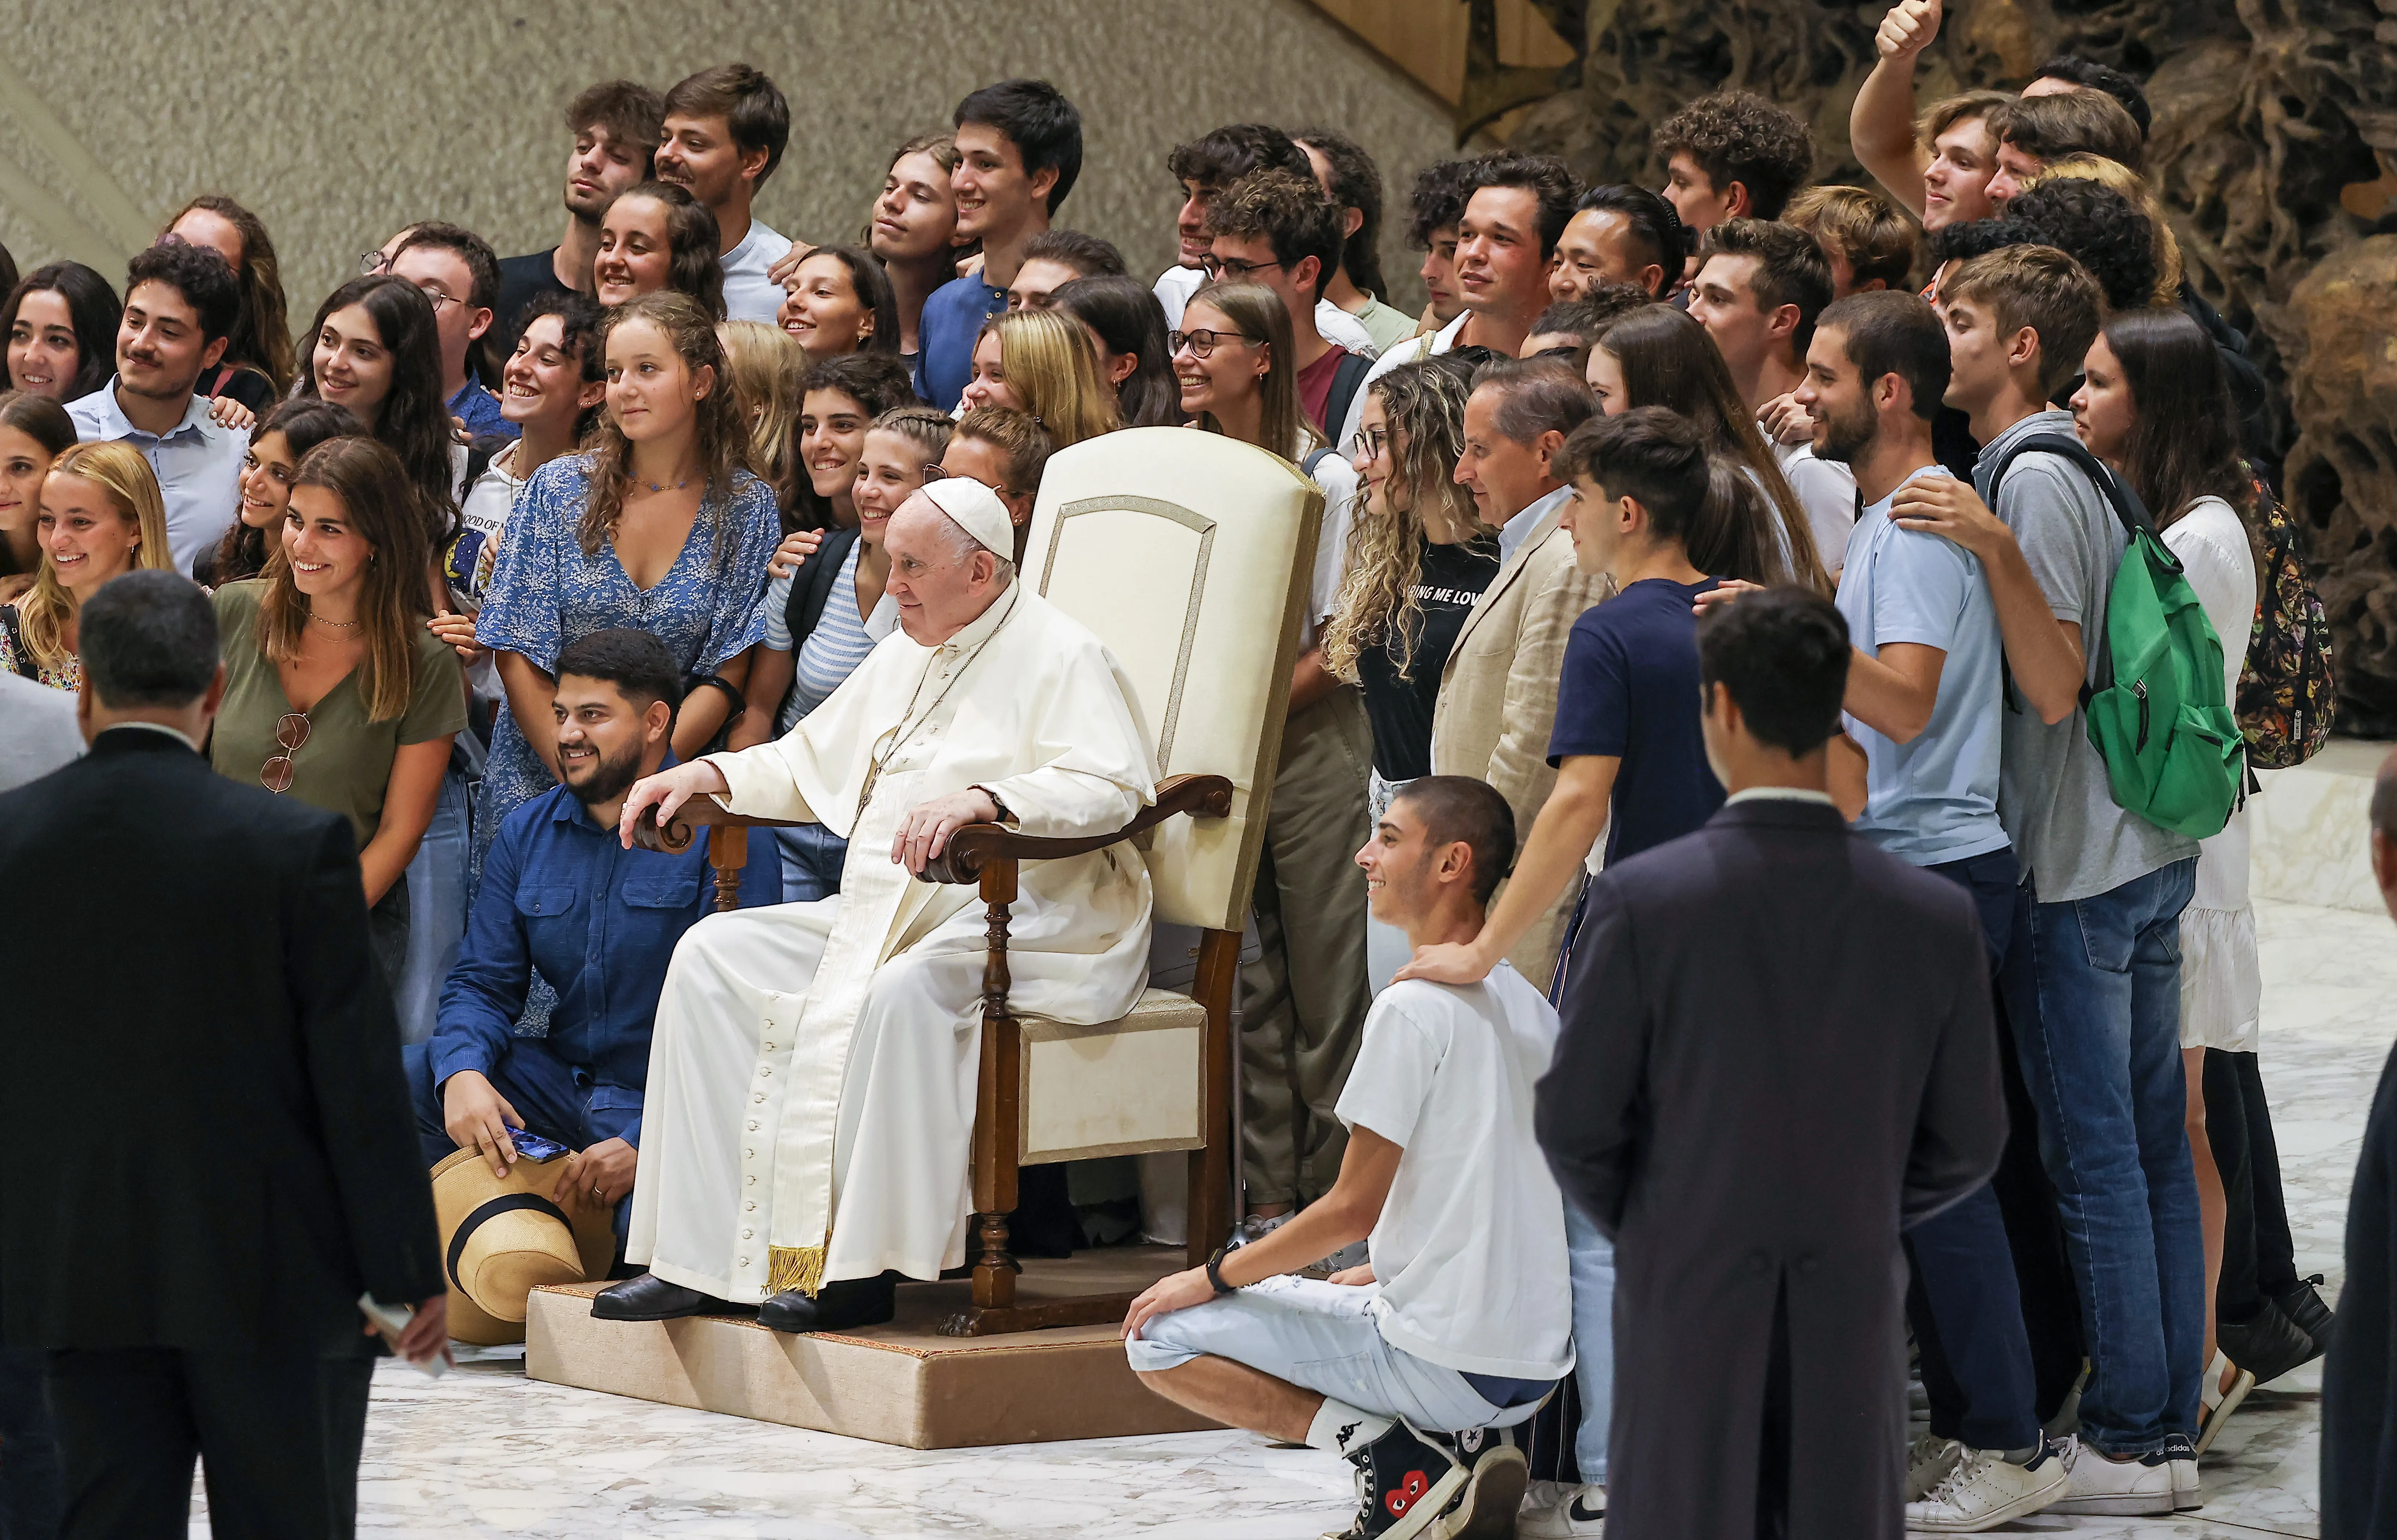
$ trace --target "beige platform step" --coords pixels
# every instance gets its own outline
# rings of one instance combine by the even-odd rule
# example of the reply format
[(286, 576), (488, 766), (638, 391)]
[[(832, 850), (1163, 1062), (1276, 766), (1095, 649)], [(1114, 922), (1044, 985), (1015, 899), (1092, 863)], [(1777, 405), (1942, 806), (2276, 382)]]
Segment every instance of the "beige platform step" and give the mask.
[[(1198, 1430), (1216, 1426), (1150, 1393), (1131, 1373), (1113, 1325), (961, 1339), (940, 1335), (939, 1324), (970, 1303), (966, 1281), (902, 1284), (894, 1321), (850, 1334), (783, 1335), (737, 1318), (701, 1318), (656, 1324), (593, 1320), (587, 1306), (596, 1283), (535, 1291), (528, 1315), (527, 1373), (535, 1379), (919, 1449), (951, 1448)], [(1185, 1264), (1181, 1248), (1126, 1247), (1088, 1252), (1067, 1262), (1027, 1261), (1017, 1289), (1020, 1302), (1105, 1292), (1135, 1292)]]

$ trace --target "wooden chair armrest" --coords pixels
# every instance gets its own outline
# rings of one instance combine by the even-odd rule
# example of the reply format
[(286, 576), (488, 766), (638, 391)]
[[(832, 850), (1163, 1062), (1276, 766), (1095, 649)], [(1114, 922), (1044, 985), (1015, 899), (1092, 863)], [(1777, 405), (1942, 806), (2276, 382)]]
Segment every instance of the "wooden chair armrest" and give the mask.
[(789, 821), (765, 819), (733, 813), (721, 807), (711, 796), (690, 797), (663, 826), (651, 817), (639, 820), (635, 825), (634, 837), (636, 848), (671, 854), (681, 854), (690, 850), (701, 827), (776, 827), (797, 826)]
[(1071, 838), (1031, 837), (998, 824), (975, 824), (957, 829), (950, 837), (942, 854), (928, 861), (919, 880), (953, 884), (979, 883), (984, 867), (995, 860), (1011, 859), (1020, 861), (1057, 859), (1091, 852), (1131, 837), (1179, 814), (1215, 818), (1229, 816), (1232, 788), (1227, 777), (1186, 773), (1168, 778), (1157, 785), (1154, 802), (1125, 826), (1113, 832)]

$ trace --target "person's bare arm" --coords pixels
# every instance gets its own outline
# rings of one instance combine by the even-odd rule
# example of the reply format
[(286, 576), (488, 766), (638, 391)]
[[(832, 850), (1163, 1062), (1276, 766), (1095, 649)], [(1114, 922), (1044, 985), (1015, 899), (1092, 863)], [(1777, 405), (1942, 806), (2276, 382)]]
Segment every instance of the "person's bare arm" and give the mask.
[[(730, 714), (732, 702), (724, 691), (710, 686), (690, 691), (677, 714), (673, 737), (673, 749), (679, 758), (690, 759), (704, 752)], [(757, 647), (724, 661), (715, 672), (736, 688), (745, 685)]]
[(1828, 760), (1828, 790), (1842, 817), (1852, 823), (1863, 814), (1868, 799), (1867, 777), (1868, 762), (1865, 753), (1853, 738), (1842, 732), (1829, 740)]
[(359, 854), (367, 904), (375, 904), (403, 876), (436, 810), (441, 781), (449, 757), (454, 733), (398, 747), (395, 752), (378, 828)]
[(777, 650), (760, 644), (751, 656), (749, 673), (743, 689), (746, 710), (728, 736), (728, 749), (736, 750), (757, 745), (773, 735), (775, 720), (796, 677), (796, 650)]
[(554, 781), (560, 779), (554, 720), (555, 679), (521, 654), (499, 649), (493, 654), (510, 714), (514, 717), (519, 732), (540, 758)]
[(1885, 15), (1875, 38), (1880, 58), (1856, 96), (1851, 111), (1850, 143), (1859, 164), (1920, 220), (1925, 209), (1924, 174), (1929, 160), (1916, 132), (1916, 96), (1912, 80), (1920, 54), (1936, 35), (1941, 20), (1941, 0), (1902, 0)]
[(1335, 690), (1343, 687), (1343, 681), (1322, 667), (1319, 646), (1302, 655), (1293, 666), (1292, 680), (1286, 715), (1293, 716), (1327, 698)]
[(2080, 623), (2056, 617), (2026, 560), (2011, 529), (1988, 507), (1970, 484), (1954, 477), (1921, 477), (1901, 487), (1893, 501), (1892, 516), (1900, 528), (1944, 535), (1979, 558), (1998, 613), (2006, 662), (2014, 682), (2043, 722), (2053, 725), (2069, 716), (2077, 707), (2087, 670)]
[(1619, 756), (1575, 756), (1565, 758), (1504, 890), (1474, 942), (1440, 944), (1424, 947), (1394, 977), (1398, 980), (1420, 978), (1458, 985), (1483, 980), (1566, 890), (1607, 824)]
[(1946, 654), (1944, 649), (1919, 643), (1889, 643), (1880, 648), (1878, 657), (1854, 649), (1842, 704), (1849, 713), (1892, 741), (1902, 744), (1909, 742), (1927, 728), (1934, 711)]

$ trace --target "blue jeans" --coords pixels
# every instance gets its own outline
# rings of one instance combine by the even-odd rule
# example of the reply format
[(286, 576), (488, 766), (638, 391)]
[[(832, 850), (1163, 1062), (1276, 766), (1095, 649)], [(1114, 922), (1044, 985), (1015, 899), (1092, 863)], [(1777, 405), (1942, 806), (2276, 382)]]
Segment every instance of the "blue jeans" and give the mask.
[[(1966, 1199), (1908, 1230), (1903, 1238), (1914, 1276), (1907, 1305), (1920, 1345), (1933, 1434), (1960, 1440), (1975, 1450), (2011, 1451), (2035, 1447), (2041, 1439), (2030, 1354), (2012, 1252), (1995, 1191), (1986, 1184)], [(1975, 900), (1992, 977), (2007, 950), (2012, 931), (2019, 865), (2011, 848), (1924, 868), (1962, 887)]]
[(1571, 1286), (1576, 1386), (1579, 1398), (1579, 1421), (1573, 1436), (1574, 1459), (1583, 1481), (1603, 1485), (1607, 1480), (1614, 1363), (1613, 1310), (1616, 1271), (1614, 1246), (1569, 1198), (1564, 1204)]
[(2192, 1434), (2198, 1426), (2204, 1306), (2203, 1264), (2197, 1196), (2185, 1127), (2186, 1091), (2179, 1041), (2179, 915), (2192, 895), (2195, 859), (2190, 857), (2087, 899), (2029, 904), (2032, 944), (2015, 961), (2031, 975), (2008, 981), (2024, 1077), (2039, 1116), (2041, 1157), (2056, 1186), (2093, 1367), (2080, 1407), (2083, 1440), (2109, 1455), (2144, 1454), (2162, 1449), (2169, 1433)]
[(838, 893), (849, 842), (820, 824), (806, 824), (772, 830), (781, 860), (782, 903), (813, 902)]
[[(642, 1089), (597, 1084), (587, 1067), (572, 1065), (556, 1055), (544, 1037), (510, 1038), (507, 1054), (486, 1074), (494, 1090), (514, 1107), (528, 1131), (576, 1150), (624, 1134), (641, 1117), (644, 1096)], [(429, 1044), (418, 1043), (403, 1049), (404, 1069), (411, 1092), (425, 1162), (429, 1169), (459, 1148), (446, 1131), (443, 1094), (433, 1077)], [(632, 1199), (629, 1193), (618, 1203), (614, 1223), (621, 1259)]]
[(406, 959), (393, 993), (404, 1044), (429, 1040), (436, 1024), (439, 994), (456, 957), (464, 929), (468, 903), (467, 874), (473, 788), (454, 762), (442, 778), (434, 817), (403, 878), (408, 887), (408, 923)]

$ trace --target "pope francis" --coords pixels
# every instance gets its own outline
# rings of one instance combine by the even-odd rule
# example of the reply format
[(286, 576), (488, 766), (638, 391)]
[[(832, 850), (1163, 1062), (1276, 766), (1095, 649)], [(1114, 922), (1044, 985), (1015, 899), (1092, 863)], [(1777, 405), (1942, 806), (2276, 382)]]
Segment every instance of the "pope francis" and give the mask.
[[(661, 823), (695, 794), (744, 815), (820, 823), (850, 840), (839, 895), (821, 901), (707, 916), (678, 944), (657, 1013), (626, 1257), (650, 1271), (599, 1292), (594, 1316), (647, 1321), (760, 1304), (759, 1321), (785, 1331), (825, 1330), (890, 1319), (893, 1272), (926, 1280), (964, 1261), (985, 919), (975, 889), (914, 878), (959, 826), (998, 820), (1039, 837), (1074, 837), (1122, 827), (1151, 799), (1157, 773), (1149, 733), (1118, 666), (1098, 638), (1015, 579), (1007, 510), (982, 483), (954, 476), (931, 483), (892, 515), (887, 537), (900, 624), (834, 693), (781, 740), (678, 766), (638, 783), (626, 797), (623, 830), (654, 808)], [(1011, 920), (1011, 999), (1019, 1012), (1078, 1024), (1107, 1021), (1130, 1010), (1146, 980), (1151, 889), (1138, 854), (1121, 844), (1089, 855), (1026, 864)]]

